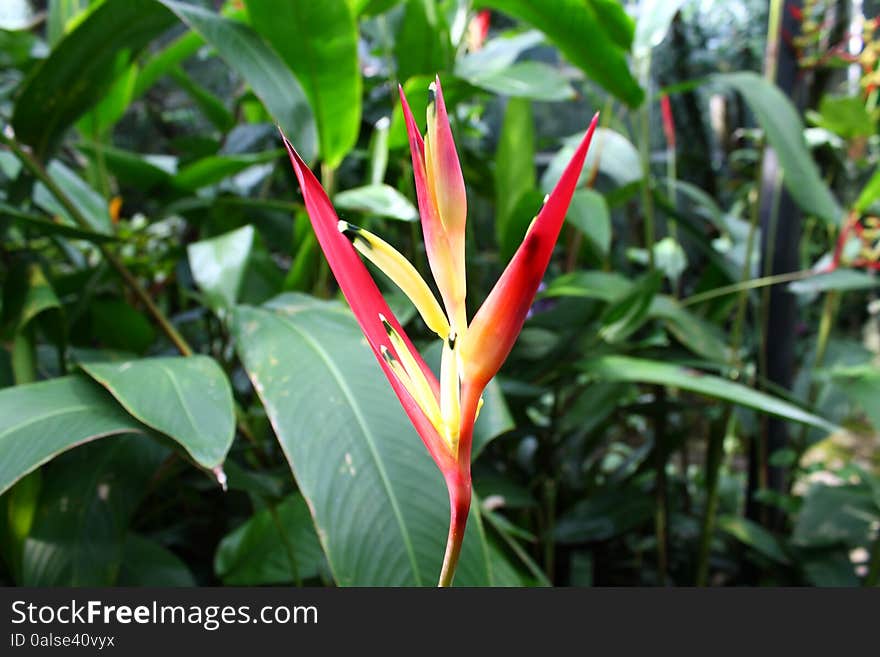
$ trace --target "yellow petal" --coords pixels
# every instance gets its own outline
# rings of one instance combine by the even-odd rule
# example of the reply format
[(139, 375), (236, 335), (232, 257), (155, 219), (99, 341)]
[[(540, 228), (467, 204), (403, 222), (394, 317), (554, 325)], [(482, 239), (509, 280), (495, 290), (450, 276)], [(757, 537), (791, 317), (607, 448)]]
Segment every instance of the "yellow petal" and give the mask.
[(416, 384), (401, 363), (385, 345), (381, 345), (380, 350), (383, 358), (397, 378), (416, 402), (422, 411), (441, 436), (443, 436), (443, 422), (437, 401), (429, 387), (426, 394), (422, 386)]
[(443, 417), (436, 396), (427, 379), (403, 339), (381, 313), (379, 317), (383, 325), (397, 357), (398, 366), (402, 366), (406, 379), (398, 376), (429, 419), (441, 435), (443, 435)]
[(412, 264), (399, 252), (386, 242), (370, 232), (344, 221), (339, 221), (338, 229), (351, 240), (355, 248), (382, 271), (386, 275), (404, 292), (414, 305), (428, 327), (442, 339), (446, 338), (449, 332), (449, 322), (431, 290)]
[(453, 453), (457, 452), (461, 419), (460, 400), (460, 390), (457, 359), (458, 355), (455, 350), (456, 336), (451, 334), (448, 339), (443, 341), (443, 348), (441, 362), (440, 387), (440, 410), (446, 430), (443, 434)]

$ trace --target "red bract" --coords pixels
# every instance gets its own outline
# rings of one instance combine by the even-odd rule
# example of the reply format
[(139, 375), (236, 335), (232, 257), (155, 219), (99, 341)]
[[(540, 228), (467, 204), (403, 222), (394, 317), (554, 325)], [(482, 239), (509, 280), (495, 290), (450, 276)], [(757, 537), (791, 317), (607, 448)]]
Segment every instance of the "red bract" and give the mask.
[[(597, 120), (596, 116), (563, 174), (530, 227), (523, 242), (492, 291), (469, 324), (465, 304), (465, 226), (467, 210), (465, 187), (439, 80), (430, 86), (436, 98), (428, 105), (426, 136), (420, 134), (401, 88), (400, 95), (409, 136), (420, 215), (430, 268), (440, 293), (442, 308), (424, 280), (401, 254), (374, 234), (339, 220), (326, 193), (285, 136), (284, 141), (301, 188), (312, 226), (338, 283), (396, 395), (444, 477), (449, 494), (451, 512), (447, 546), (440, 577), (440, 585), (451, 584), (463, 540), (471, 497), (470, 461), (473, 431), (484, 388), (502, 365), (519, 334), (551, 256), (580, 175)], [(385, 273), (412, 301), (428, 327), (443, 341), (440, 380), (429, 369), (386, 304), (357, 251)]]

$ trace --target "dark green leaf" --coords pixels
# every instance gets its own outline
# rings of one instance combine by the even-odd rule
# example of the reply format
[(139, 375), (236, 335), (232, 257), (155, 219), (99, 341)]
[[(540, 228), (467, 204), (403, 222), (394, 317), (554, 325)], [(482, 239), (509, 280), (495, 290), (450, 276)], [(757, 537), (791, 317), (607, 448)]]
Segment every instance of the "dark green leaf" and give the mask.
[(653, 501), (651, 496), (640, 490), (633, 488), (626, 489), (610, 489), (596, 493), (588, 499), (577, 503), (574, 507), (559, 517), (554, 532), (554, 539), (562, 544), (573, 544), (607, 540), (633, 530), (649, 520), (653, 513)]
[(186, 59), (195, 54), (204, 43), (204, 39), (197, 32), (186, 32), (150, 57), (139, 70), (132, 96), (138, 98), (154, 85), (160, 78), (169, 73)]
[(841, 543), (853, 548), (869, 544), (871, 526), (880, 520), (880, 510), (873, 499), (871, 490), (863, 486), (848, 485), (838, 486), (814, 485), (809, 491), (798, 514), (791, 540), (799, 546), (825, 546)]
[(192, 574), (184, 562), (174, 554), (158, 543), (143, 536), (130, 532), (124, 539), (122, 558), (116, 585), (126, 587), (192, 587), (196, 584)]
[(252, 166), (276, 160), (283, 152), (274, 150), (260, 153), (231, 155), (212, 155), (196, 161), (180, 169), (172, 179), (172, 183), (181, 190), (194, 191), (200, 188), (217, 183)]
[(139, 354), (146, 352), (156, 339), (156, 330), (147, 318), (135, 309), (123, 299), (107, 297), (92, 300), (88, 307), (89, 320), (87, 330), (91, 337), (103, 346)]
[(123, 556), (125, 539), (135, 511), (159, 465), (169, 453), (167, 449), (143, 436), (123, 436), (110, 441), (101, 441), (82, 446), (65, 454), (46, 468), (39, 504), (32, 529), (24, 545), (21, 584), (27, 586), (109, 586), (116, 583)]
[(297, 493), (286, 498), (273, 508), (264, 508), (221, 540), (214, 559), (214, 571), (226, 586), (251, 586), (293, 584), (317, 577), (325, 567), (325, 559), (304, 497)]
[(272, 45), (301, 83), (310, 101), (315, 117), (320, 145), (320, 154), (327, 166), (335, 169), (356, 142), (360, 127), (362, 82), (359, 68), (357, 47), (358, 35), (356, 23), (346, 0), (290, 0), (280, 3), (274, 0), (247, 0), (248, 13), (255, 29)]
[(582, 370), (602, 380), (639, 382), (663, 385), (683, 389), (745, 406), (790, 420), (814, 426), (832, 432), (837, 429), (834, 425), (784, 400), (725, 379), (671, 363), (623, 356), (603, 356), (580, 363)]
[(71, 376), (43, 382), (0, 389), (0, 415), (4, 420), (4, 427), (0, 432), (0, 452), (5, 456), (0, 462), (0, 494), (6, 490), (20, 478), (64, 451), (93, 439), (124, 433), (144, 431), (144, 427), (120, 409), (108, 394), (83, 377)]
[(94, 163), (102, 161), (107, 168), (116, 178), (121, 185), (145, 191), (149, 191), (155, 187), (168, 183), (177, 171), (177, 158), (170, 155), (151, 155), (132, 152), (97, 143), (80, 143), (77, 148), (85, 153)]
[(222, 100), (197, 83), (180, 68), (176, 68), (169, 71), (170, 77), (191, 97), (203, 114), (219, 131), (224, 133), (230, 130), (235, 124), (235, 119)]
[(158, 0), (176, 14), (185, 24), (198, 33), (213, 47), (229, 66), (238, 72), (293, 142), (300, 153), (307, 162), (313, 160), (317, 150), (317, 136), (314, 116), (300, 84), (277, 54), (248, 26), (196, 6), (170, 0)]
[(12, 125), (19, 139), (33, 146), (38, 156), (44, 157), (70, 125), (105, 95), (115, 80), (121, 57), (131, 61), (152, 39), (173, 24), (173, 16), (155, 0), (128, 0), (124, 2), (106, 2), (97, 7), (69, 34), (62, 39), (47, 58), (24, 83), (15, 106)]
[(729, 86), (741, 94), (755, 115), (766, 135), (767, 140), (776, 152), (783, 171), (783, 183), (792, 196), (805, 211), (816, 215), (832, 225), (840, 225), (842, 216), (842, 211), (822, 177), (806, 146), (803, 135), (803, 124), (791, 101), (774, 85), (758, 74), (747, 71), (714, 75), (714, 79), (722, 85)]
[(695, 353), (708, 359), (720, 363), (725, 363), (729, 361), (728, 348), (716, 326), (692, 313), (678, 303), (674, 298), (663, 295), (659, 295), (654, 298), (648, 315), (662, 320), (669, 332), (685, 346)]
[(646, 276), (634, 285), (626, 295), (610, 304), (605, 310), (600, 318), (601, 327), (598, 335), (605, 341), (613, 344), (624, 340), (640, 328), (647, 318), (652, 302), (660, 287), (662, 280), (658, 271)]
[(747, 519), (736, 516), (718, 516), (717, 523), (719, 529), (729, 534), (746, 545), (752, 548), (765, 557), (784, 565), (789, 565), (791, 561), (782, 548), (778, 540), (774, 535), (758, 524)]
[[(544, 32), (568, 59), (583, 70), (594, 80), (610, 92), (631, 106), (637, 106), (642, 102), (644, 94), (630, 73), (626, 57), (627, 52), (618, 45), (621, 40), (620, 30), (606, 30), (600, 16), (607, 20), (607, 11), (597, 11), (592, 5), (579, 0), (545, 0), (541, 2), (531, 2), (527, 0), (478, 0), (477, 6), (494, 8), (517, 18)], [(607, 10), (607, 3), (596, 3), (601, 5), (598, 9)]]
[[(51, 178), (88, 222), (92, 230), (101, 233), (108, 234), (112, 233), (112, 226), (107, 201), (68, 167), (59, 161), (55, 160), (51, 162), (47, 168), (47, 172)], [(41, 182), (36, 184), (33, 195), (35, 204), (50, 214), (62, 219), (70, 225), (79, 227), (59, 201)]]
[(231, 388), (223, 371), (213, 358), (196, 355), (189, 357), (152, 358), (114, 363), (81, 363), (85, 372), (106, 388), (130, 414), (145, 424), (167, 435), (177, 441), (199, 465), (209, 469), (220, 468), (234, 437), (234, 412)]

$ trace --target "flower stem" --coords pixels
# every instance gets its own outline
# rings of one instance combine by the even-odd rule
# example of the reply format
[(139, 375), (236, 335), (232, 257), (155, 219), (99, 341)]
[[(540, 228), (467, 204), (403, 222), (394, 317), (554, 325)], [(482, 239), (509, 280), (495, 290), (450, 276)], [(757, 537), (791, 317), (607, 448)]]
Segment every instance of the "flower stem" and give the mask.
[(450, 523), (446, 549), (438, 585), (438, 587), (451, 587), (463, 543), (471, 498), (471, 486), (470, 475), (469, 471), (447, 478), (447, 484), (449, 489), (450, 507)]
[(464, 382), (461, 387), (461, 422), (458, 448), (457, 463), (444, 473), (450, 501), (450, 522), (446, 550), (439, 580), (438, 587), (450, 587), (452, 583), (463, 543), (472, 494), (470, 466), (471, 449), (476, 412), (484, 386), (475, 385)]

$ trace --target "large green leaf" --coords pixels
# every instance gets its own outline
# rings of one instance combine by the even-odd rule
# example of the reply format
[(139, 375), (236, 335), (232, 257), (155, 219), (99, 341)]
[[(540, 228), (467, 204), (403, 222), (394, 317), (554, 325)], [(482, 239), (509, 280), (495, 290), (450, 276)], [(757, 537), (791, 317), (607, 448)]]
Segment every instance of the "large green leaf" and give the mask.
[(506, 235), (510, 229), (509, 222), (519, 200), (535, 186), (536, 176), (535, 169), (534, 120), (530, 100), (511, 98), (507, 104), (495, 159), (495, 194), (496, 204), (495, 223), (496, 237), (499, 244), (504, 244)]
[(524, 98), (548, 102), (569, 100), (575, 97), (575, 91), (565, 76), (555, 68), (545, 63), (536, 61), (523, 61), (497, 71), (485, 72), (467, 79), (473, 85), (497, 94), (518, 98)]
[(619, 46), (619, 33), (606, 31), (602, 18), (606, 16), (607, 12), (597, 12), (592, 3), (587, 3), (582, 0), (544, 0), (538, 3), (527, 0), (478, 0), (477, 6), (494, 8), (517, 18), (544, 32), (568, 59), (587, 73), (594, 81), (631, 106), (637, 106), (642, 102), (644, 94), (630, 73), (625, 50)]
[(70, 33), (65, 36), (23, 84), (13, 115), (12, 124), (18, 138), (33, 146), (39, 156), (44, 156), (70, 125), (105, 95), (114, 82), (121, 58), (130, 61), (157, 35), (173, 24), (173, 16), (154, 0), (110, 0), (97, 7)]
[(258, 153), (227, 155), (213, 155), (202, 158), (181, 168), (173, 178), (171, 182), (178, 188), (189, 191), (194, 191), (200, 188), (217, 183), (228, 177), (254, 165), (274, 161), (283, 151), (277, 150)]
[(783, 183), (791, 195), (805, 211), (816, 215), (832, 225), (840, 225), (842, 211), (822, 177), (806, 145), (803, 135), (804, 127), (796, 109), (780, 89), (756, 73), (745, 71), (715, 75), (714, 79), (721, 84), (731, 87), (742, 95), (765, 133), (768, 143), (776, 152), (783, 171)]
[(516, 33), (505, 33), (488, 40), (481, 49), (457, 58), (455, 64), (455, 75), (463, 79), (471, 80), (487, 74), (498, 72), (510, 67), (524, 52), (543, 43), (544, 39), (543, 35), (534, 29), (526, 32)]
[(607, 256), (611, 245), (612, 227), (610, 211), (604, 197), (599, 193), (591, 189), (579, 189), (573, 194), (566, 220), (584, 234), (596, 250), (601, 254)]
[(255, 239), (254, 227), (248, 225), (220, 236), (190, 244), (187, 248), (189, 263), (194, 279), (215, 307), (232, 307), (237, 301)]
[(173, 11), (187, 26), (203, 37), (229, 66), (239, 73), (281, 127), (294, 142), (300, 154), (308, 161), (314, 159), (317, 149), (317, 136), (314, 116), (302, 87), (282, 60), (250, 27), (197, 6), (171, 0), (157, 0)]
[(281, 274), (254, 228), (248, 225), (218, 236), (190, 244), (187, 248), (189, 263), (194, 279), (206, 296), (210, 306), (221, 315), (238, 302), (262, 302), (277, 292), (281, 285)]
[(660, 44), (666, 36), (674, 17), (684, 3), (684, 0), (641, 0), (638, 7), (637, 18), (633, 47), (634, 55), (642, 57), (648, 55), (652, 49)]
[(394, 43), (394, 51), (399, 81), (406, 81), (417, 75), (427, 75), (432, 77), (445, 71), (450, 61), (451, 47), (446, 19), (434, 0), (406, 0), (405, 10)]
[(124, 433), (144, 431), (144, 427), (120, 409), (106, 393), (83, 377), (71, 376), (43, 382), (0, 389), (0, 417), (4, 418), (0, 436), (0, 494), (6, 490), (20, 478), (64, 451), (93, 439)]
[[(622, 187), (640, 181), (642, 176), (638, 151), (635, 147), (623, 134), (607, 128), (598, 127), (595, 131), (591, 148), (588, 153), (579, 180), (579, 185), (584, 184), (597, 165), (598, 171), (612, 179), (613, 182)], [(541, 187), (547, 194), (554, 188), (583, 137), (585, 133), (580, 133), (565, 139), (562, 146), (549, 163), (541, 179)]]
[(871, 526), (880, 521), (880, 510), (870, 488), (863, 485), (843, 485), (839, 486), (815, 485), (810, 488), (797, 515), (792, 536), (793, 543), (802, 546), (814, 547), (842, 543), (852, 547), (865, 546), (870, 542)]
[(39, 502), (32, 527), (23, 546), (20, 584), (28, 586), (107, 586), (115, 584), (123, 558), (126, 537), (136, 509), (157, 469), (168, 453), (168, 449), (146, 437), (128, 435), (112, 440), (88, 444), (65, 454), (45, 469)]
[(214, 562), (215, 573), (227, 586), (244, 585), (260, 585), (300, 583), (305, 580), (317, 577), (324, 566), (325, 560), (307, 505), (303, 497), (298, 493), (288, 497), (276, 506), (262, 509), (244, 523), (222, 539), (218, 547)]
[(357, 25), (347, 0), (288, 0), (284, 3), (273, 0), (247, 0), (247, 6), (252, 25), (275, 49), (301, 82), (314, 111), (320, 143), (320, 155), (328, 166), (335, 168), (356, 142), (360, 127), (362, 83), (358, 61), (357, 44), (358, 38)]
[[(234, 314), (233, 330), (237, 351), (261, 400), (310, 509), (335, 580), (340, 585), (434, 585), (439, 574), (448, 526), (448, 500), (442, 477), (406, 417), (350, 313), (337, 304), (318, 302), (312, 298), (287, 294), (265, 308), (239, 307)], [(485, 539), (473, 509), (455, 582), (460, 585), (484, 585), (492, 582)]]
[(863, 212), (867, 210), (870, 206), (880, 198), (880, 168), (878, 168), (863, 188), (856, 202), (855, 207), (858, 211)]
[(337, 209), (348, 210), (405, 221), (416, 221), (420, 218), (417, 209), (408, 198), (392, 187), (383, 183), (368, 185), (347, 190), (337, 193), (333, 198), (334, 205)]
[(207, 468), (217, 468), (222, 464), (234, 436), (234, 408), (230, 385), (222, 369), (214, 360), (205, 356), (197, 355), (186, 358), (182, 357), (152, 358), (119, 362), (81, 363), (85, 372), (106, 388), (130, 414), (145, 424), (173, 438), (182, 445), (197, 463)]
[(830, 431), (837, 430), (833, 424), (788, 402), (723, 378), (671, 363), (624, 356), (603, 356), (580, 363), (581, 370), (599, 379), (611, 381), (625, 381), (665, 385), (728, 401), (787, 419), (818, 427)]
[[(112, 225), (107, 202), (102, 196), (85, 182), (71, 169), (59, 161), (53, 160), (47, 168), (47, 173), (89, 223), (91, 229), (97, 232), (107, 234), (112, 233)], [(41, 182), (34, 186), (33, 196), (35, 204), (47, 212), (72, 226), (78, 225), (57, 198)]]

